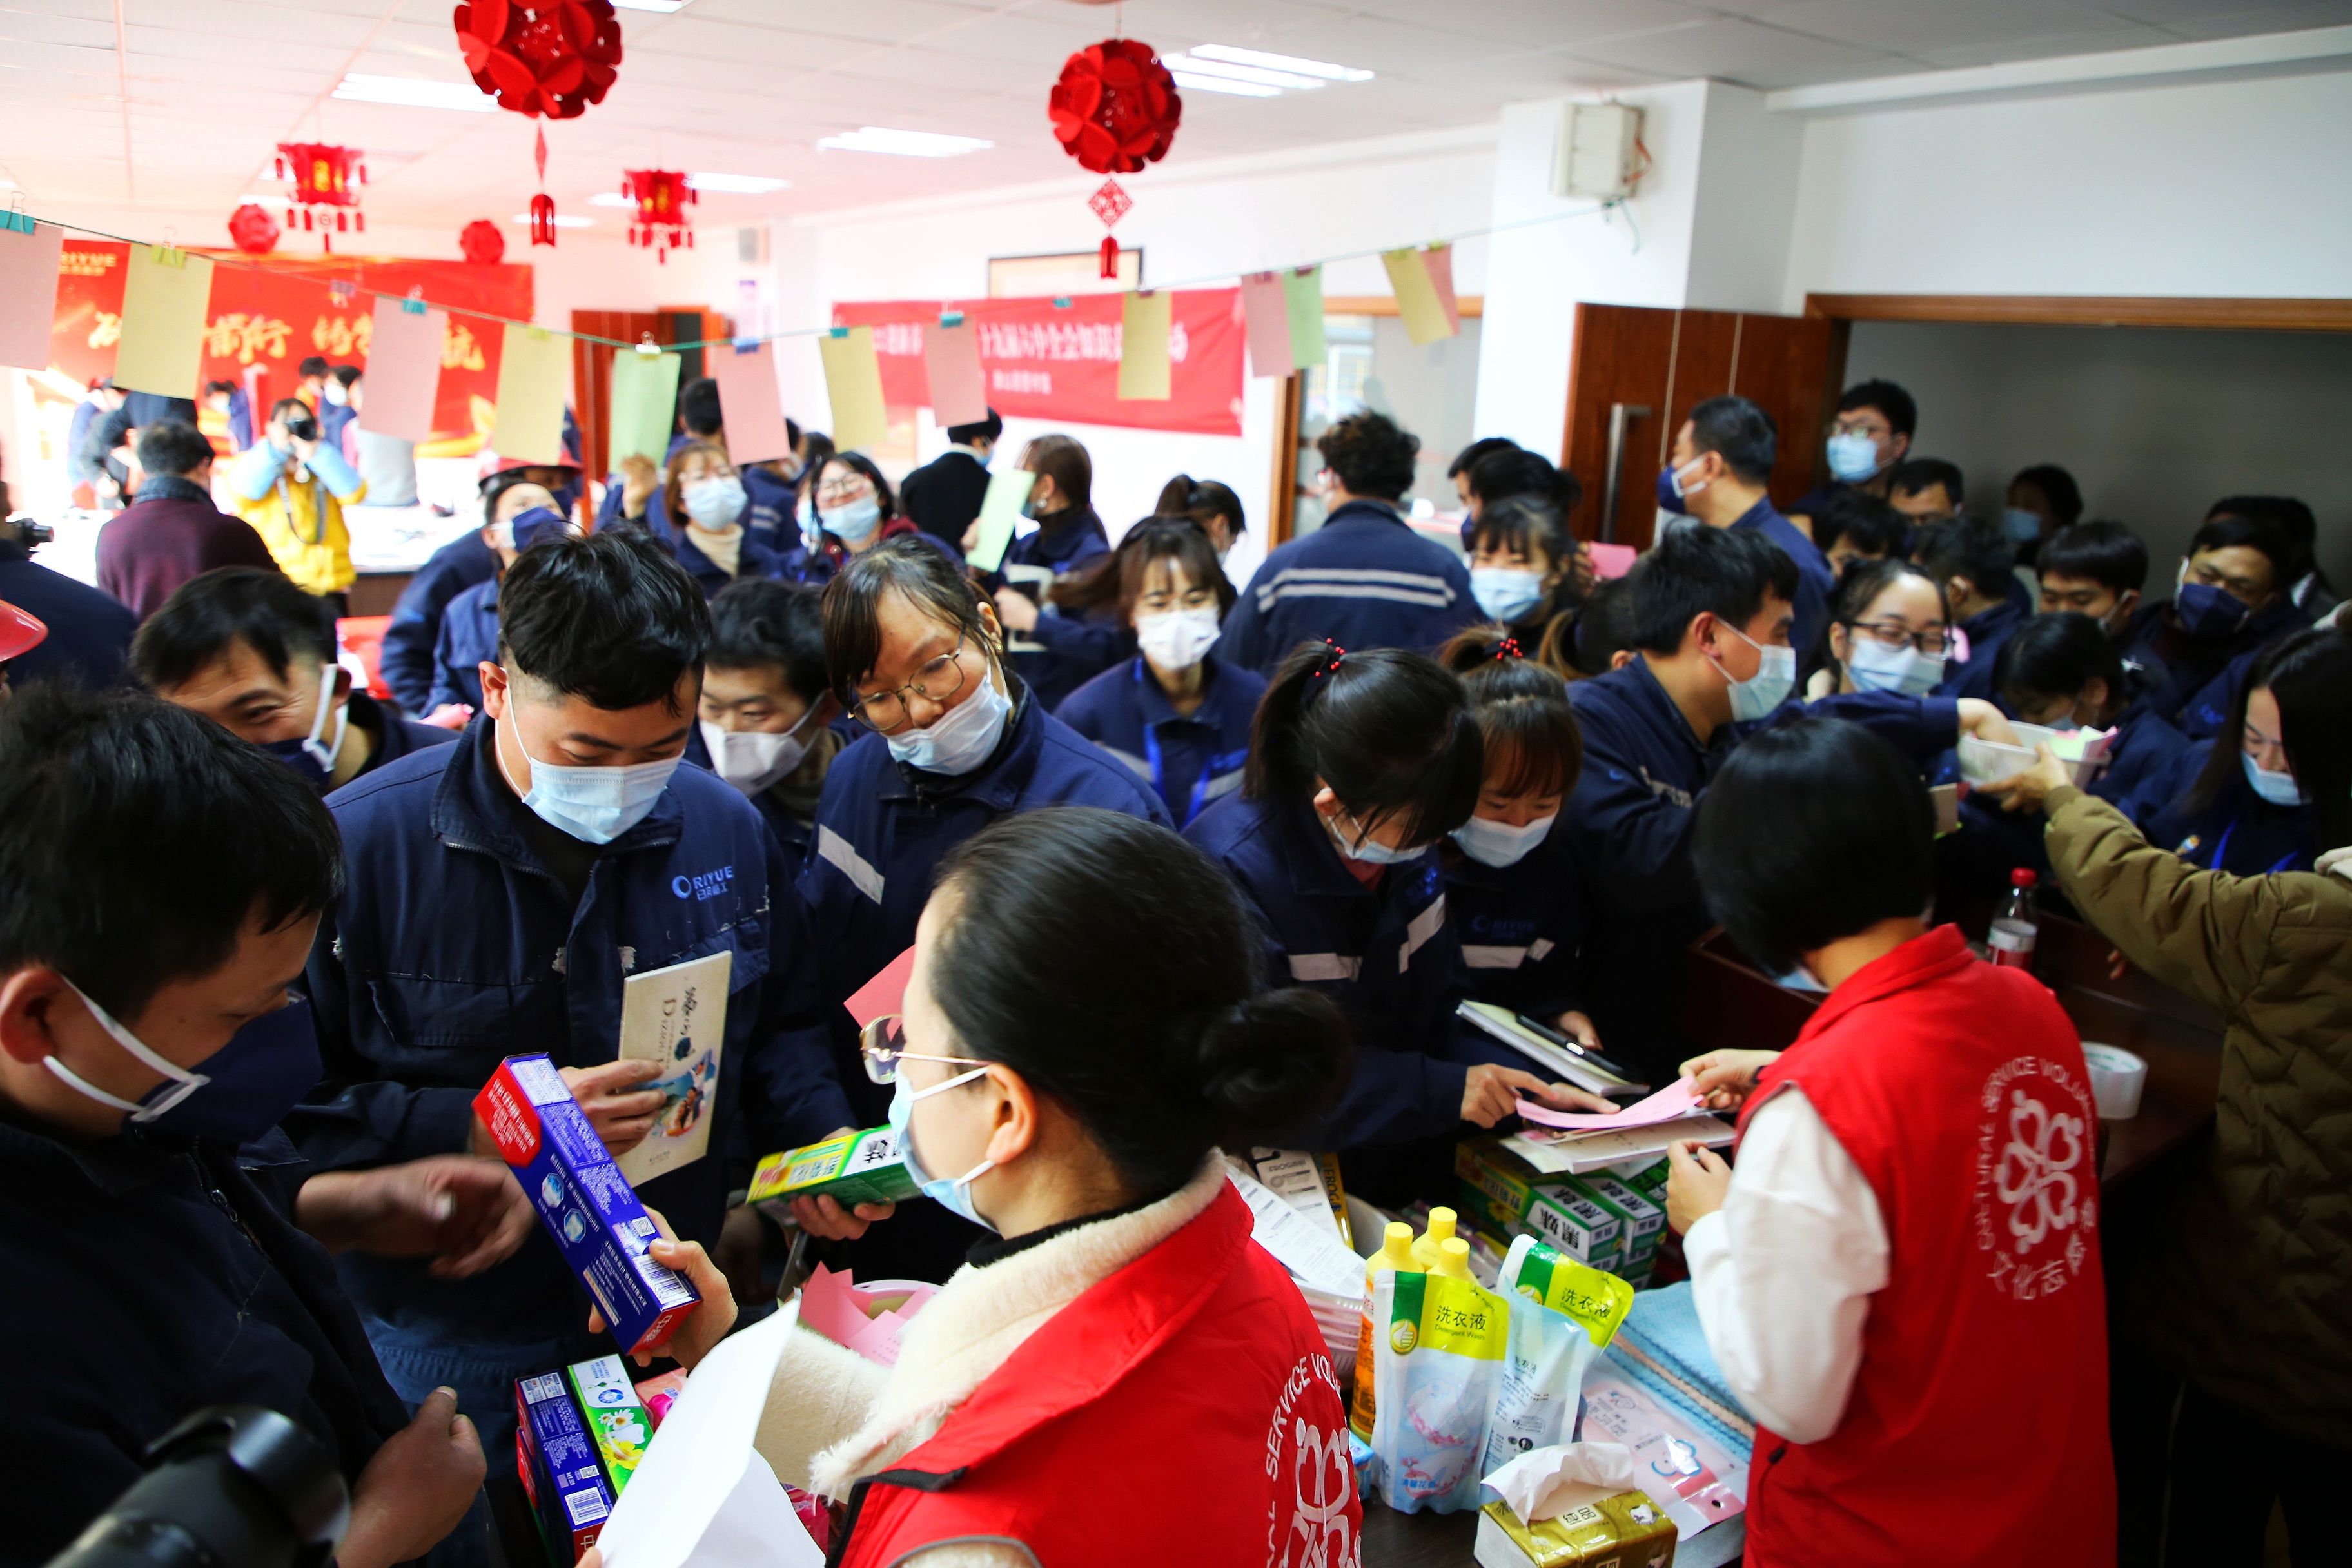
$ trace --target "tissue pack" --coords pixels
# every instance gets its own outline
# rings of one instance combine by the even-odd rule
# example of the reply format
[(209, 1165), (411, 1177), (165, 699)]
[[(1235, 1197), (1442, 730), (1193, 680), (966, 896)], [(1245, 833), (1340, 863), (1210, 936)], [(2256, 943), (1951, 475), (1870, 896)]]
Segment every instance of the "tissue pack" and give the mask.
[(812, 1145), (765, 1157), (758, 1163), (746, 1195), (749, 1203), (786, 1205), (793, 1198), (830, 1196), (845, 1208), (860, 1204), (890, 1204), (912, 1198), (920, 1191), (898, 1153), (893, 1128), (884, 1126), (834, 1137)]
[(614, 1500), (594, 1445), (561, 1373), (546, 1373), (520, 1379), (516, 1385), (519, 1475), (533, 1506), (543, 1542), (551, 1559), (560, 1563), (573, 1563), (598, 1539)]
[(1475, 1560), (1483, 1568), (1672, 1568), (1679, 1532), (1641, 1490), (1631, 1490), (1573, 1506), (1558, 1517), (1532, 1525), (1522, 1523), (1507, 1505), (1497, 1502), (1484, 1507), (1474, 1547)]
[(473, 1101), (475, 1109), (566, 1260), (592, 1295), (616, 1343), (628, 1352), (650, 1352), (662, 1345), (700, 1297), (683, 1277), (652, 1260), (646, 1251), (659, 1233), (547, 1055), (508, 1058)]

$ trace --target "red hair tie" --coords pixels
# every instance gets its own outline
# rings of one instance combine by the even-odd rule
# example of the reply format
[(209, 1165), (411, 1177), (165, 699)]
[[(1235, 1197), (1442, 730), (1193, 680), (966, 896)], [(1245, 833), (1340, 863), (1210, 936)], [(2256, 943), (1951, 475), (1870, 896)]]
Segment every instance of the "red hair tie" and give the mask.
[(1336, 671), (1344, 657), (1346, 650), (1327, 637), (1324, 644), (1329, 651), (1328, 658), (1314, 670), (1314, 678), (1319, 679), (1328, 672)]
[(1496, 648), (1495, 657), (1497, 660), (1507, 658), (1519, 659), (1525, 657), (1515, 637), (1507, 637), (1500, 640)]

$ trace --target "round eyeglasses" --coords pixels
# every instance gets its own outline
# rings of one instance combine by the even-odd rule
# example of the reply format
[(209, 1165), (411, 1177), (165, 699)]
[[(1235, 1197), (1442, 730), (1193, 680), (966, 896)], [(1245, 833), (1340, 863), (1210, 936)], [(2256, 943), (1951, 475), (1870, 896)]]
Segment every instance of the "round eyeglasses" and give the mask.
[(849, 711), (861, 724), (878, 732), (890, 732), (909, 718), (904, 694), (910, 692), (933, 702), (943, 703), (961, 690), (969, 676), (960, 658), (970, 638), (961, 637), (953, 649), (925, 662), (917, 672), (915, 679), (903, 687), (863, 696), (850, 705)]
[(915, 1053), (905, 1050), (905, 1030), (903, 1016), (892, 1014), (875, 1017), (861, 1028), (859, 1038), (860, 1056), (866, 1077), (875, 1084), (892, 1084), (898, 1079), (900, 1063), (905, 1060), (926, 1060), (982, 1069), (992, 1064), (981, 1059)]

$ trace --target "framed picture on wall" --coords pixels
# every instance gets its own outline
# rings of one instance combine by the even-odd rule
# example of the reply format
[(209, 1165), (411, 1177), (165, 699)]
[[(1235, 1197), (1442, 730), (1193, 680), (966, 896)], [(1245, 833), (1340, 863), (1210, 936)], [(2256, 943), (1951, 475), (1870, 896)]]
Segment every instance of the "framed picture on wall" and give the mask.
[(1142, 269), (1141, 249), (1122, 248), (1118, 255), (1118, 278), (1101, 278), (1099, 251), (1090, 251), (991, 258), (988, 264), (988, 297), (992, 298), (1058, 297), (1129, 291), (1139, 287)]

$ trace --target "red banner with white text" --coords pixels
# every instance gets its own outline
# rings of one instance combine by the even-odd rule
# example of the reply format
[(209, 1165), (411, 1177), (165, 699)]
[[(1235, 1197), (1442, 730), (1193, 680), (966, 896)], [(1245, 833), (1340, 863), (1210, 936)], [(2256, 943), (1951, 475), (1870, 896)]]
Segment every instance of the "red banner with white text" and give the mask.
[[(529, 265), (354, 257), (269, 256), (259, 272), (236, 252), (205, 249), (215, 259), (203, 360), (203, 379), (242, 382), (254, 365), (267, 372), (259, 390), (263, 402), (291, 395), (299, 361), (315, 353), (335, 363), (365, 365), (373, 323), (373, 289), (404, 296), (415, 288), (432, 306), (452, 308), (444, 342), (435, 415), (435, 440), (454, 456), (471, 451), (491, 426), (503, 327), (495, 321), (453, 313), (467, 309), (528, 321), (533, 309), (533, 273)], [(51, 353), (51, 367), (82, 383), (111, 374), (120, 331), (126, 245), (68, 237), (63, 245)], [(337, 299), (337, 281), (352, 284), (347, 299)]]
[(1239, 437), (1242, 427), (1244, 334), (1239, 289), (1174, 291), (1169, 344), (1171, 396), (1164, 400), (1120, 400), (1117, 395), (1122, 333), (1122, 294), (1111, 293), (1067, 297), (835, 303), (834, 326), (872, 325), (886, 404), (901, 408), (929, 404), (922, 334), (945, 311), (961, 311), (974, 326), (990, 405), (1004, 416)]

